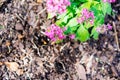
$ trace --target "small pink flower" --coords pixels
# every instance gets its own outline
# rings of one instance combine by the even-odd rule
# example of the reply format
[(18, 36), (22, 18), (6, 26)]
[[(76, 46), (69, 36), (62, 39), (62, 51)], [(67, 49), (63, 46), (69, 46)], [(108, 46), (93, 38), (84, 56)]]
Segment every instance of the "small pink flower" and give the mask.
[(96, 30), (97, 32), (101, 32), (101, 27), (97, 27)]
[(71, 34), (69, 37), (71, 38), (69, 39), (75, 39), (75, 34)]
[(48, 27), (45, 33), (46, 35), (47, 36), (53, 41), (61, 40), (65, 38), (66, 38), (66, 37), (63, 32), (63, 31), (60, 27), (55, 25), (56, 24), (53, 24), (49, 27)]
[(77, 19), (78, 23), (80, 23), (84, 22), (85, 19), (86, 18), (82, 17)]
[(93, 25), (94, 23), (94, 21), (92, 20), (90, 20), (90, 24)]
[(55, 14), (52, 16), (58, 15), (56, 14), (61, 14), (65, 12), (68, 5), (69, 6), (70, 5), (70, 1), (68, 0), (47, 0), (46, 4), (47, 8), (47, 11), (52, 14)]
[(100, 33), (105, 33), (107, 31), (112, 29), (112, 26), (109, 24), (105, 25), (105, 24), (101, 26), (96, 28), (96, 31)]
[(86, 21), (89, 21), (91, 25), (94, 23), (94, 13), (89, 11), (87, 10), (89, 9), (84, 8), (81, 13), (81, 17), (77, 19), (77, 20), (78, 23), (82, 23)]
[(109, 24), (107, 24), (107, 27), (110, 31), (112, 28), (113, 27)]

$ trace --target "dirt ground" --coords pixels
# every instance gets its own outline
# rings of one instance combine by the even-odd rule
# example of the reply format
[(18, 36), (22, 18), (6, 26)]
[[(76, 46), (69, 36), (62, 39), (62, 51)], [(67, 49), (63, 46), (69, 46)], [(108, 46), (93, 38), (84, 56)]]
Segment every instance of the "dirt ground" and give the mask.
[(105, 23), (109, 23), (112, 24), (113, 28), (112, 30), (107, 32), (104, 34), (100, 34), (99, 39), (100, 40), (95, 40), (91, 39), (88, 41), (84, 43), (78, 42), (80, 41), (70, 40), (69, 38), (63, 41), (62, 43), (58, 44), (51, 44), (50, 40), (46, 37), (43, 33), (47, 27), (51, 24), (55, 22), (55, 19), (48, 20), (47, 18), (46, 5), (46, 0), (0, 0), (0, 80), (120, 80), (120, 48), (119, 50), (120, 42), (120, 0), (116, 0), (118, 1), (112, 5), (113, 10), (114, 14), (113, 16), (106, 16)]

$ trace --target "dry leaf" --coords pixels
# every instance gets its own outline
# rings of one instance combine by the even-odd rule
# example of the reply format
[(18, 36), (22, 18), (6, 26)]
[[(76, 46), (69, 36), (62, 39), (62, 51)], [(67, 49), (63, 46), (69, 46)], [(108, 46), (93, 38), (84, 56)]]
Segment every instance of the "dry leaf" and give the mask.
[(20, 34), (18, 35), (18, 39), (22, 39), (24, 36)]
[(1, 8), (2, 4), (7, 0), (0, 0), (0, 6)]
[(120, 22), (120, 15), (118, 15), (118, 18)]
[(88, 58), (88, 60), (86, 64), (87, 73), (91, 73), (90, 72), (91, 69), (94, 56), (93, 57), (94, 54), (89, 57), (91, 58)]
[(23, 25), (21, 23), (17, 23), (15, 26), (15, 29), (18, 30), (23, 30)]
[(7, 67), (10, 71), (17, 71), (19, 66), (18, 63), (14, 62), (4, 62)]
[(86, 80), (86, 72), (84, 67), (78, 62), (75, 64), (75, 68), (77, 72), (77, 77), (78, 75), (79, 79)]
[(88, 61), (88, 55), (86, 54), (84, 54), (81, 59), (80, 62), (82, 64), (89, 62)]
[(6, 45), (5, 43), (6, 46), (10, 46), (10, 41), (6, 41)]
[(8, 70), (12, 71), (10, 72), (17, 71), (15, 72), (19, 75), (22, 75), (23, 74), (23, 70), (22, 69), (18, 69), (19, 66), (18, 63), (14, 62), (5, 62), (3, 63), (7, 66)]
[(37, 0), (37, 3), (42, 3), (42, 0)]
[(15, 72), (19, 75), (22, 75), (23, 74), (23, 70), (21, 69), (19, 69)]
[(0, 61), (0, 65), (3, 65), (2, 61), (1, 63)]

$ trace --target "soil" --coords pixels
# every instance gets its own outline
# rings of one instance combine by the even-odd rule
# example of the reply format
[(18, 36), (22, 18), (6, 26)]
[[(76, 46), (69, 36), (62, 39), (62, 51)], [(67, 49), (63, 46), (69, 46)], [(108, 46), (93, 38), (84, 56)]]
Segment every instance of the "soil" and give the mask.
[(46, 0), (1, 0), (0, 3), (0, 80), (119, 80), (120, 78), (120, 48), (119, 50), (120, 42), (120, 0), (116, 0), (118, 1), (112, 5), (113, 10), (114, 14), (113, 16), (106, 16), (105, 23), (109, 23), (113, 26), (112, 30), (100, 35), (98, 40), (95, 40), (91, 39), (86, 42), (82, 43), (78, 41), (72, 40), (68, 38), (61, 43), (57, 44), (51, 44), (51, 41), (43, 34), (45, 30), (50, 24), (54, 23), (55, 19), (48, 20), (47, 18), (46, 5)]

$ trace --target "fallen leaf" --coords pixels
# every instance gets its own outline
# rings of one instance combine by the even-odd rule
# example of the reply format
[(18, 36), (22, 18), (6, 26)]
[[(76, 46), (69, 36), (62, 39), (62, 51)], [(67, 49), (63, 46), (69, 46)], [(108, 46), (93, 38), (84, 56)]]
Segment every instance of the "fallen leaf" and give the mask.
[(18, 30), (23, 30), (23, 25), (19, 23), (18, 22), (15, 26), (15, 29)]
[(22, 75), (23, 74), (23, 70), (21, 69), (19, 69), (19, 67), (18, 63), (14, 62), (4, 62), (4, 63), (7, 67), (9, 71), (14, 72), (12, 71), (17, 71), (15, 72), (19, 75)]
[(118, 15), (118, 18), (120, 22), (120, 15)]
[(42, 0), (37, 0), (37, 3), (42, 3)]
[(5, 44), (7, 47), (10, 46), (10, 41), (6, 41), (6, 44)]
[(86, 72), (84, 67), (78, 62), (75, 64), (75, 68), (77, 72), (77, 77), (78, 75), (79, 79), (86, 80)]
[(7, 67), (10, 71), (17, 71), (19, 66), (18, 63), (14, 62), (4, 62)]
[(0, 61), (0, 65), (3, 65), (2, 61), (1, 63)]
[(20, 34), (18, 34), (18, 39), (22, 39), (24, 36)]
[(22, 69), (19, 69), (15, 72), (19, 75), (22, 75), (24, 73)]
[(86, 54), (84, 54), (81, 59), (80, 62), (82, 64), (89, 62), (88, 61), (88, 55)]
[(90, 73), (91, 69), (94, 56), (94, 54), (89, 57), (91, 58), (88, 58), (88, 60), (86, 64), (87, 73)]

